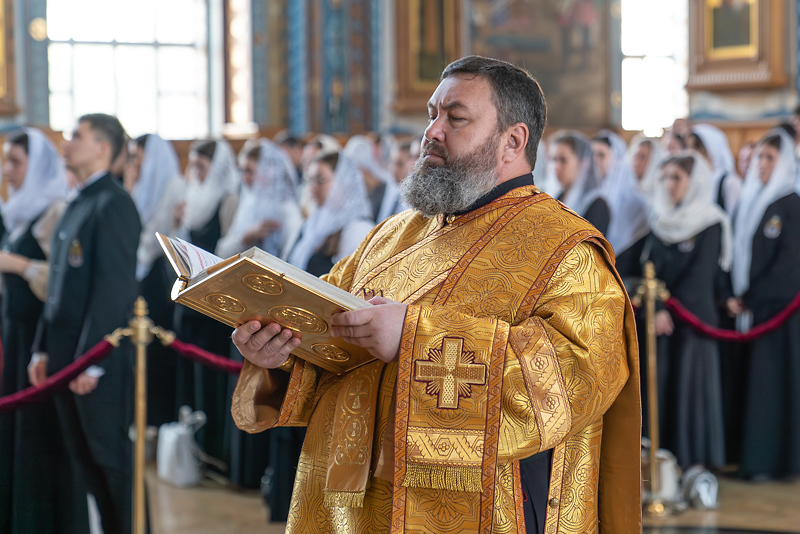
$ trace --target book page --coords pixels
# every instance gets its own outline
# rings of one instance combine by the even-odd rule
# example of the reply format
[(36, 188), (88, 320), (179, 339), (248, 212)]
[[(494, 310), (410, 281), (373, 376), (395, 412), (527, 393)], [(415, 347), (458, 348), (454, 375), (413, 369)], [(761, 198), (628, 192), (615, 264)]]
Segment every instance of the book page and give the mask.
[(180, 255), (186, 266), (189, 266), (190, 276), (193, 278), (213, 265), (223, 261), (223, 259), (188, 242), (179, 238), (174, 239), (170, 239), (175, 249)]

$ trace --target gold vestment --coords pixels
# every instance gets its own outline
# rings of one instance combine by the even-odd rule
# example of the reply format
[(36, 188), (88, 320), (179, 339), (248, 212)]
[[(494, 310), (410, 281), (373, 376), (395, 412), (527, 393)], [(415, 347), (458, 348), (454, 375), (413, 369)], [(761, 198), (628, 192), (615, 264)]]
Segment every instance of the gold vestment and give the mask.
[(524, 532), (519, 460), (553, 448), (546, 533), (641, 533), (640, 484), (640, 408), (637, 344), (630, 303), (614, 267), (613, 251), (597, 229), (533, 186), (516, 188), (485, 206), (448, 222), (441, 218), (427, 219), (409, 210), (376, 227), (354, 254), (338, 263), (327, 277), (328, 282), (367, 298), (377, 294), (408, 304), (398, 363), (373, 362), (339, 377), (298, 359), (290, 372), (260, 369), (246, 362), (234, 393), (232, 414), (239, 427), (253, 433), (278, 425), (309, 425), (297, 472), (287, 532), (310, 533), (400, 532), (417, 533)]

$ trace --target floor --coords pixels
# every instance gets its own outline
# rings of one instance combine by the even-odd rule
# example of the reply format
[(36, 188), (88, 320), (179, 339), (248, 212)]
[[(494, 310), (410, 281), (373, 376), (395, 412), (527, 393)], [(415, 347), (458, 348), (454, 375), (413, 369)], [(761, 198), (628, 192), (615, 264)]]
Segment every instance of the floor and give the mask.
[[(284, 532), (285, 524), (267, 523), (267, 510), (257, 491), (234, 491), (212, 482), (196, 488), (178, 489), (158, 480), (154, 470), (150, 469), (147, 474), (153, 534), (278, 534)], [(746, 483), (732, 478), (720, 477), (720, 508), (714, 511), (702, 511), (690, 510), (680, 515), (664, 519), (645, 519), (645, 534), (705, 534), (800, 533), (800, 482)]]

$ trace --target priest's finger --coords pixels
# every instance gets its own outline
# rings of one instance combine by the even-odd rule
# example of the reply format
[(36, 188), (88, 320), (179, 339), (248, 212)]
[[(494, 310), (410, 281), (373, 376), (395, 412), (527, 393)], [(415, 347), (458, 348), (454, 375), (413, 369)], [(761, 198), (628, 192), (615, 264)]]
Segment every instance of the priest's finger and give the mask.
[(281, 332), (281, 328), (279, 324), (275, 323), (270, 323), (252, 335), (245, 345), (247, 349), (257, 352), (263, 348), (267, 344), (277, 335)]
[(331, 326), (357, 326), (364, 325), (370, 322), (374, 316), (375, 312), (374, 308), (371, 307), (358, 310), (355, 310), (338, 313), (331, 316)]
[(356, 326), (331, 326), (331, 337), (350, 338), (363, 338), (368, 337), (375, 333), (372, 325), (369, 322), (368, 324)]
[(235, 329), (231, 337), (234, 344), (238, 347), (245, 345), (250, 340), (251, 336), (257, 332), (261, 328), (261, 324), (257, 321), (251, 321)]

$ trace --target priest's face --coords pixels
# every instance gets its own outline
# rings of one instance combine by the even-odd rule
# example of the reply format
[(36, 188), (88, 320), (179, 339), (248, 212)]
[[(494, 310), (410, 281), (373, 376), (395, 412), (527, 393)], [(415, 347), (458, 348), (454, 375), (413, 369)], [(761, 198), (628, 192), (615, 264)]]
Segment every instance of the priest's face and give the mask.
[(493, 102), (490, 82), (482, 76), (471, 76), (456, 74), (442, 81), (428, 103), (429, 123), (422, 140), (420, 156), (408, 178), (401, 183), (401, 191), (404, 201), (427, 217), (463, 211), (495, 186), (499, 182), (500, 146), (500, 134), (497, 121), (497, 110)]

